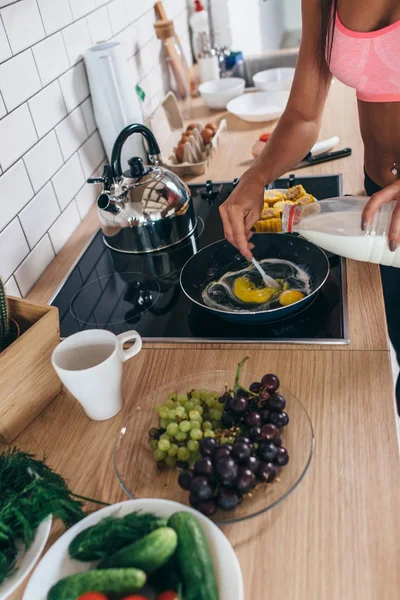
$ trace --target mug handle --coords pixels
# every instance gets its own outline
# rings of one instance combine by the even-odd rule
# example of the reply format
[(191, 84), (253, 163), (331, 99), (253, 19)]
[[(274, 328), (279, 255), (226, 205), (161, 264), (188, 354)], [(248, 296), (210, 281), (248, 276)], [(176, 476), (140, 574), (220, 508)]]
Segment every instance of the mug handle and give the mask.
[[(132, 330), (127, 332), (122, 333), (116, 336), (118, 340), (118, 347), (120, 356), (122, 361), (126, 361), (134, 356), (139, 353), (142, 348), (142, 339), (140, 335), (137, 331)], [(128, 349), (124, 350), (123, 346), (125, 342), (131, 341), (136, 340), (133, 346)]]

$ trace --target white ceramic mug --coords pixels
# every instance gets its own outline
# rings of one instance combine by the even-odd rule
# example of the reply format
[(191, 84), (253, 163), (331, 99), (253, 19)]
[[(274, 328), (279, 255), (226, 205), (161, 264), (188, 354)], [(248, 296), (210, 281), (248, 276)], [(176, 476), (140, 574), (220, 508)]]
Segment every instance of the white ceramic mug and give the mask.
[[(88, 417), (95, 420), (106, 420), (116, 415), (121, 409), (123, 405), (121, 389), (122, 375), (122, 363), (140, 352), (142, 345), (142, 339), (137, 331), (128, 331), (117, 336), (109, 331), (98, 329), (80, 331), (68, 337), (55, 348), (52, 355), (52, 364), (64, 385), (81, 404)], [(124, 342), (135, 341), (134, 345), (127, 350), (123, 349)]]

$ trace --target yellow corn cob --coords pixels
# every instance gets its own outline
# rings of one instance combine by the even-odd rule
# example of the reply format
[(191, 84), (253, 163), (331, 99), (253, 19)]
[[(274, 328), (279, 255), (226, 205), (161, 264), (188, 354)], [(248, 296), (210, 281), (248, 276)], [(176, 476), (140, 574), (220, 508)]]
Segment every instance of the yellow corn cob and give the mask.
[(276, 202), (281, 201), (283, 198), (283, 193), (276, 190), (266, 190), (264, 193), (264, 204), (268, 204), (269, 206), (273, 206)]
[(285, 205), (292, 205), (295, 203), (291, 201), (280, 201), (275, 204), (274, 207), (275, 210), (279, 211), (279, 214), (283, 214), (282, 213), (284, 209)]
[(316, 202), (316, 200), (313, 196), (309, 194), (305, 194), (305, 195), (299, 198), (294, 204), (304, 206), (311, 203)]
[(257, 233), (282, 232), (282, 223), (280, 218), (271, 218), (269, 219), (257, 221), (254, 227)]
[(285, 200), (295, 201), (302, 197), (302, 196), (306, 195), (306, 191), (302, 185), (296, 185), (296, 186), (289, 188), (285, 194), (284, 197)]
[(280, 215), (279, 211), (274, 208), (264, 206), (263, 210), (262, 211), (260, 219), (263, 220), (267, 219), (276, 218)]

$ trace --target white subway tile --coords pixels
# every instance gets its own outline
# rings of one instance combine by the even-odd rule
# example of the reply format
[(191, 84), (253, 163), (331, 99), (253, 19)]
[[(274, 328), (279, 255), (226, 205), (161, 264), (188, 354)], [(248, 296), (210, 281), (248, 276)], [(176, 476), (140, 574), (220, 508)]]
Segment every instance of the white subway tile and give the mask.
[(99, 166), (104, 159), (105, 155), (104, 149), (98, 132), (95, 132), (83, 145), (78, 152), (82, 165), (85, 177), (90, 177)]
[(63, 35), (70, 64), (73, 65), (82, 58), (83, 54), (91, 45), (91, 41), (86, 19), (82, 19), (63, 30)]
[(29, 248), (19, 221), (16, 217), (0, 234), (0, 254), (1, 258), (0, 265), (0, 276), (6, 281), (13, 273), (29, 252)]
[(75, 201), (73, 200), (58, 218), (49, 230), (49, 234), (55, 253), (58, 254), (76, 228), (80, 223), (80, 218)]
[(33, 51), (35, 59), (43, 85), (46, 85), (56, 78), (62, 73), (68, 69), (69, 65), (68, 59), (64, 45), (61, 33), (56, 33), (33, 47)]
[(32, 197), (34, 193), (24, 164), (21, 159), (0, 177), (0, 231), (16, 216)]
[(92, 43), (93, 44), (100, 42), (106, 41), (110, 38), (112, 34), (110, 22), (107, 10), (104, 6), (91, 14), (87, 17), (87, 21)]
[(97, 126), (95, 121), (91, 99), (90, 97), (82, 103), (81, 107), (86, 127), (89, 135), (91, 135), (95, 130)]
[(11, 5), (1, 10), (1, 15), (12, 51), (15, 54), (31, 46), (45, 37), (45, 33), (38, 8), (35, 0), (21, 0), (21, 1)]
[(68, 0), (38, 0), (38, 5), (47, 35), (54, 33), (71, 23), (73, 19)]
[(37, 141), (37, 136), (29, 110), (26, 103), (3, 118), (0, 122), (0, 164), (3, 170), (7, 169), (10, 166), (28, 150)]
[(13, 276), (9, 278), (7, 282), (5, 282), (5, 290), (8, 296), (19, 297), (21, 297), (21, 294), (16, 282)]
[(124, 28), (125, 28), (128, 22), (128, 17), (125, 2), (125, 0), (113, 0), (113, 2), (110, 2), (107, 6), (109, 16), (111, 25), (112, 33), (115, 34), (119, 32)]
[(61, 209), (64, 210), (78, 191), (85, 184), (85, 179), (80, 161), (77, 153), (76, 152), (55, 175), (52, 180), (53, 186)]
[(69, 0), (74, 19), (75, 20), (79, 19), (85, 15), (95, 10), (96, 6), (95, 4), (95, 0)]
[(35, 126), (40, 138), (49, 131), (65, 117), (67, 113), (64, 101), (58, 81), (54, 81), (31, 99), (28, 103)]
[(96, 7), (99, 7), (104, 5), (108, 3), (110, 1), (108, 0), (95, 0), (95, 3)]
[(55, 129), (60, 145), (63, 156), (65, 160), (71, 156), (81, 145), (86, 140), (87, 134), (82, 112), (80, 107), (78, 107), (59, 124)]
[(8, 111), (12, 110), (40, 90), (42, 86), (31, 50), (30, 49), (21, 53), (0, 65), (0, 90)]
[(59, 81), (68, 112), (70, 112), (89, 95), (89, 86), (83, 61), (81, 61), (62, 76), (60, 77)]
[(0, 92), (0, 119), (7, 114), (7, 111), (2, 97)]
[(148, 43), (154, 37), (155, 33), (154, 29), (155, 15), (154, 10), (150, 10), (143, 14), (141, 18), (137, 22), (137, 36), (139, 48)]
[(42, 188), (46, 182), (50, 179), (63, 164), (63, 159), (55, 133), (52, 131), (34, 146), (23, 158), (26, 167), (35, 192)]
[(3, 24), (0, 18), (0, 62), (2, 62), (7, 59), (12, 55), (10, 46), (9, 45)]
[(30, 202), (19, 214), (19, 218), (29, 244), (32, 249), (54, 222), (60, 212), (52, 185), (49, 182)]
[(48, 235), (45, 235), (31, 252), (14, 274), (16, 280), (21, 291), (23, 297), (27, 297), (26, 296), (38, 280), (42, 274), (55, 257), (53, 249)]
[(85, 184), (76, 196), (76, 202), (81, 219), (85, 217), (95, 202), (98, 196), (100, 186), (92, 184)]

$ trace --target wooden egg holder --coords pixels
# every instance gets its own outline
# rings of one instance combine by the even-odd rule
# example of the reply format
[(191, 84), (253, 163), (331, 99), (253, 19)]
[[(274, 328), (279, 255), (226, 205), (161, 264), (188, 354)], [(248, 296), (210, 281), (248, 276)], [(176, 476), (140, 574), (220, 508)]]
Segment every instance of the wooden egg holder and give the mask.
[(216, 131), (209, 144), (205, 145), (200, 133), (204, 127), (199, 123), (199, 129), (194, 129), (189, 141), (184, 144), (184, 161), (180, 163), (175, 156), (175, 149), (185, 131), (184, 121), (175, 95), (170, 91), (160, 105), (149, 119), (146, 124), (153, 132), (159, 144), (163, 161), (163, 165), (181, 177), (189, 175), (193, 176), (205, 174), (207, 165), (217, 150), (221, 134), (228, 127), (225, 119), (221, 120)]

